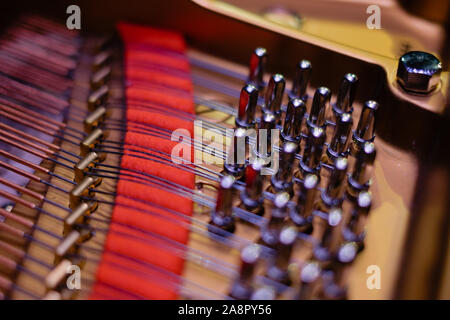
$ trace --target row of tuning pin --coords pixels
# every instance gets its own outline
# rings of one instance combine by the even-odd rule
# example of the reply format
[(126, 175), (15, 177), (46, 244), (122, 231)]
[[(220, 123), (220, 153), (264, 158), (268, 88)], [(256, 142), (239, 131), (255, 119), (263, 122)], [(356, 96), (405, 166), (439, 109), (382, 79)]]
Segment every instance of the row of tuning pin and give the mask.
[[(281, 134), (283, 142), (278, 152), (278, 170), (271, 177), (271, 191), (276, 192), (286, 192), (293, 196), (294, 162), (299, 158), (299, 169), (296, 174), (306, 180), (307, 175), (314, 174), (319, 180), (323, 161), (333, 170), (327, 189), (326, 203), (335, 203), (342, 183), (345, 179), (347, 170), (347, 158), (351, 149), (354, 160), (352, 173), (348, 175), (349, 194), (355, 198), (359, 192), (368, 188), (376, 152), (373, 142), (375, 137), (374, 132), (375, 113), (378, 108), (378, 103), (371, 100), (365, 103), (356, 129), (350, 138), (352, 126), (352, 105), (357, 82), (356, 76), (347, 73), (342, 83), (337, 102), (332, 108), (336, 120), (332, 137), (329, 143), (326, 143), (326, 125), (324, 118), (331, 94), (329, 89), (322, 87), (317, 89), (313, 100), (310, 114), (306, 117), (306, 134), (301, 134), (303, 120), (306, 113), (306, 105), (302, 99), (291, 97), (288, 104)], [(254, 117), (258, 98), (258, 90), (253, 84), (246, 84), (242, 90), (239, 103), (239, 112), (236, 122), (237, 128), (234, 133), (224, 168), (226, 174), (245, 181), (245, 187), (240, 196), (242, 204), (246, 209), (262, 215), (263, 186), (265, 177), (261, 173), (262, 167), (267, 165), (266, 159), (272, 155), (270, 134), (266, 134), (267, 146), (264, 156), (258, 151), (260, 133), (256, 135), (257, 141), (253, 144), (251, 162), (248, 161), (249, 147), (248, 130), (256, 125)], [(281, 101), (284, 91), (284, 80), (278, 83), (275, 79), (281, 79), (276, 75), (270, 79), (262, 116), (258, 124), (258, 129), (276, 129), (277, 115), (281, 110)], [(257, 48), (251, 57), (249, 81), (262, 86), (262, 71), (267, 55), (265, 50)], [(299, 94), (305, 98), (307, 82), (311, 68), (311, 64), (303, 61), (298, 64), (300, 69), (290, 95)], [(224, 189), (220, 187), (218, 194), (217, 208), (213, 214), (213, 221), (215, 216), (230, 216), (231, 213), (222, 214), (221, 205), (232, 206), (231, 196), (223, 196)], [(228, 217), (215, 225), (232, 231), (233, 223)], [(224, 184), (234, 189), (226, 176)], [(276, 108), (266, 106), (272, 106), (276, 100)]]
[[(365, 224), (370, 211), (372, 200), (371, 193), (365, 190), (360, 191), (343, 212), (341, 197), (332, 198), (340, 189), (335, 179), (344, 171), (346, 163), (345, 158), (338, 158), (336, 165), (339, 169), (333, 172), (330, 181), (325, 189), (321, 190), (319, 198), (317, 185), (319, 179), (317, 175), (308, 174), (302, 183), (296, 202), (291, 202), (289, 195), (285, 192), (277, 193), (272, 200), (270, 216), (261, 226), (259, 244), (254, 244), (243, 248), (241, 252), (241, 266), (239, 275), (233, 283), (230, 294), (233, 298), (246, 299), (252, 298), (261, 299), (261, 294), (273, 294), (268, 298), (272, 299), (283, 293), (286, 287), (293, 285), (291, 266), (294, 251), (297, 245), (303, 246), (306, 240), (311, 246), (311, 259), (303, 264), (300, 274), (300, 282), (294, 286), (300, 290), (293, 298), (310, 298), (313, 291), (317, 293), (317, 287), (325, 298), (344, 298), (346, 294), (345, 284), (342, 278), (344, 268), (354, 260), (358, 251), (362, 249), (365, 232)], [(216, 226), (224, 222), (228, 223), (227, 231), (234, 230), (234, 219), (232, 215), (233, 207), (222, 207), (232, 196), (231, 187), (234, 181), (233, 176), (225, 176), (221, 185), (221, 190), (228, 190), (219, 196), (221, 208), (216, 208), (212, 221)], [(257, 290), (254, 289), (262, 284), (255, 283), (255, 276), (259, 273), (274, 284), (268, 292), (265, 286)], [(271, 256), (262, 257), (262, 247), (273, 249)], [(221, 215), (221, 209), (229, 210), (230, 215)], [(265, 267), (262, 273), (256, 267), (261, 264)]]
[[(273, 300), (280, 297), (294, 299), (347, 299), (347, 289), (345, 283), (345, 270), (354, 260), (358, 252), (358, 245), (354, 242), (345, 242), (339, 246), (336, 256), (333, 260), (325, 262), (314, 257), (307, 261), (297, 264), (297, 268), (290, 268), (291, 256), (297, 236), (295, 228), (287, 227), (280, 232), (280, 239), (275, 257), (264, 263), (264, 252), (259, 245), (253, 243), (241, 249), (239, 274), (230, 286), (229, 294), (232, 298), (242, 300)], [(293, 269), (297, 272), (288, 271)]]
[[(308, 99), (307, 90), (313, 67), (309, 61), (303, 60), (298, 63), (295, 77), (291, 89), (287, 93), (289, 101), (284, 113), (282, 109), (282, 103), (285, 92), (286, 84), (285, 78), (280, 74), (272, 75), (267, 85), (262, 81), (267, 54), (266, 50), (262, 48), (257, 48), (252, 55), (250, 61), (250, 70), (247, 84), (242, 88), (239, 100), (238, 111), (236, 119), (236, 127), (245, 129), (257, 127), (257, 129), (281, 129), (281, 137), (283, 141), (299, 142), (302, 135), (302, 125), (304, 117), (309, 132), (316, 127), (325, 129), (326, 125), (330, 123), (327, 118), (334, 122), (335, 129), (328, 154), (332, 161), (341, 153), (345, 151), (348, 144), (348, 138), (353, 123), (352, 119), (353, 107), (352, 107), (359, 81), (357, 76), (351, 73), (345, 74), (341, 82), (336, 100), (329, 111), (331, 92), (327, 87), (319, 87), (315, 92), (309, 114), (306, 113), (306, 103)], [(378, 108), (378, 102), (369, 99), (365, 104), (361, 113), (357, 127), (353, 135), (353, 139), (359, 150), (363, 143), (373, 138), (374, 122), (374, 115)], [(255, 116), (260, 94), (264, 90), (264, 102), (261, 107), (262, 114), (260, 120), (256, 121)], [(283, 122), (283, 113), (285, 114)]]
[[(239, 193), (240, 207), (260, 216), (264, 215), (264, 200), (269, 200), (275, 208), (279, 202), (275, 201), (281, 196), (290, 200), (289, 216), (293, 224), (302, 229), (312, 223), (309, 219), (315, 209), (326, 213), (336, 207), (340, 207), (345, 199), (356, 202), (360, 194), (368, 190), (371, 184), (371, 179), (376, 154), (374, 144), (370, 142), (365, 144), (363, 149), (359, 153), (352, 172), (348, 173), (348, 159), (344, 157), (337, 157), (324, 189), (319, 187), (321, 176), (317, 173), (306, 173), (303, 179), (293, 178), (293, 174), (283, 174), (283, 184), (288, 184), (289, 190), (276, 191), (274, 197), (268, 197), (264, 190), (266, 176), (261, 173), (263, 162), (256, 160), (246, 167), (244, 187), (231, 175), (224, 175), (221, 179), (217, 194), (216, 208), (211, 212), (211, 222), (214, 226), (229, 232), (235, 232), (235, 218), (233, 212), (236, 202), (236, 192)], [(277, 176), (283, 170), (279, 170), (275, 175), (271, 176), (269, 189), (273, 190), (280, 181)], [(290, 165), (282, 165), (283, 169), (288, 167), (292, 172), (293, 162), (285, 162)], [(298, 193), (294, 194), (294, 179), (298, 186)], [(317, 209), (317, 197), (320, 201)]]
[[(326, 162), (332, 166), (337, 157), (346, 155), (350, 145), (353, 156), (357, 154), (363, 147), (366, 142), (373, 142), (375, 114), (378, 108), (378, 102), (371, 100), (367, 101), (363, 106), (356, 129), (352, 131), (353, 121), (352, 116), (353, 110), (352, 106), (358, 84), (358, 79), (356, 75), (349, 73), (344, 76), (335, 102), (330, 110), (331, 91), (325, 87), (319, 87), (315, 92), (309, 114), (307, 112), (306, 102), (308, 98), (306, 91), (312, 69), (311, 63), (305, 60), (298, 63), (296, 75), (291, 89), (288, 93), (288, 104), (283, 113), (282, 102), (286, 84), (283, 75), (277, 74), (272, 76), (265, 90), (265, 98), (260, 109), (262, 113), (260, 119), (255, 119), (260, 92), (264, 87), (262, 76), (267, 55), (265, 49), (257, 48), (251, 57), (249, 78), (247, 84), (242, 88), (239, 100), (238, 113), (235, 121), (236, 128), (225, 168), (226, 172), (240, 178), (244, 174), (245, 161), (237, 158), (243, 154), (247, 154), (247, 150), (243, 148), (242, 139), (248, 140), (250, 129), (257, 128), (256, 142), (250, 152), (263, 159), (270, 159), (272, 151), (272, 141), (271, 132), (275, 129), (280, 129), (283, 144), (293, 143), (297, 145), (296, 153), (303, 154), (302, 161), (302, 171), (313, 173), (321, 162), (323, 147), (326, 143)], [(267, 132), (265, 136), (267, 147), (263, 150), (259, 150), (261, 129)], [(327, 127), (330, 123), (334, 129), (330, 141), (327, 143)], [(302, 139), (306, 142), (302, 151)], [(305, 122), (306, 130), (301, 131)], [(294, 149), (290, 146), (282, 149)]]
[[(297, 71), (292, 88), (288, 93), (288, 103), (282, 124), (282, 103), (285, 87), (284, 77), (279, 74), (272, 75), (265, 91), (265, 99), (260, 120), (255, 119), (260, 89), (264, 88), (262, 77), (267, 54), (263, 48), (257, 48), (251, 58), (249, 79), (241, 92), (236, 123), (237, 128), (233, 137), (231, 152), (225, 167), (226, 174), (221, 180), (215, 209), (212, 213), (210, 226), (231, 232), (235, 230), (233, 208), (236, 179), (243, 180), (246, 186), (240, 192), (241, 207), (260, 215), (264, 214), (263, 193), (264, 177), (260, 171), (266, 163), (260, 159), (272, 152), (269, 146), (264, 156), (254, 150), (257, 158), (249, 164), (238, 160), (235, 155), (246, 154), (246, 150), (240, 150), (248, 144), (247, 130), (251, 128), (264, 129), (281, 129), (282, 146), (279, 151), (279, 170), (270, 178), (271, 190), (277, 194), (273, 197), (270, 219), (261, 229), (261, 242), (265, 245), (277, 249), (274, 260), (266, 271), (268, 277), (281, 283), (289, 283), (289, 278), (287, 270), (293, 246), (297, 238), (297, 232), (312, 232), (314, 214), (316, 210), (325, 212), (326, 227), (319, 237), (319, 243), (314, 251), (314, 259), (321, 261), (334, 261), (333, 266), (344, 264), (354, 259), (343, 258), (341, 252), (349, 252), (349, 246), (361, 242), (363, 235), (363, 225), (371, 204), (371, 197), (368, 189), (376, 152), (374, 145), (374, 117), (379, 105), (374, 101), (368, 101), (364, 104), (357, 127), (351, 140), (353, 102), (359, 78), (352, 74), (346, 74), (342, 81), (336, 102), (332, 107), (332, 118), (334, 122), (334, 131), (330, 142), (326, 145), (326, 117), (332, 91), (324, 87), (318, 88), (314, 94), (310, 114), (306, 113), (307, 87), (312, 69), (310, 61), (302, 60), (297, 66)], [(243, 249), (241, 273), (231, 292), (232, 296), (246, 299), (250, 297), (248, 281), (249, 271)], [(350, 220), (343, 228), (341, 204), (344, 198), (343, 185), (347, 181), (346, 196), (353, 201)], [(316, 200), (319, 187), (321, 166), (323, 160), (330, 165), (332, 171), (326, 187), (320, 193), (319, 201)], [(294, 162), (299, 158), (299, 190), (295, 203), (289, 200), (293, 195)], [(347, 174), (349, 148), (356, 159), (351, 173)], [(306, 134), (302, 132), (302, 119), (306, 119)], [(308, 268), (304, 269), (302, 277), (308, 278)], [(334, 286), (336, 281), (328, 277), (328, 284)], [(300, 141), (305, 140), (302, 153)], [(305, 296), (304, 289), (298, 296)], [(326, 156), (322, 155), (326, 146)]]

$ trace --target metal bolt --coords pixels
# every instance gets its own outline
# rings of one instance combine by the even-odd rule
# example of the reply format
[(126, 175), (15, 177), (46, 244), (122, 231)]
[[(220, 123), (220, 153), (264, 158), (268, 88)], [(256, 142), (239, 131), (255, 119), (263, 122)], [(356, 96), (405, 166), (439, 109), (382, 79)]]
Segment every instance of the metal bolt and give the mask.
[(412, 51), (403, 55), (399, 60), (397, 75), (397, 80), (404, 90), (414, 93), (425, 94), (429, 93), (435, 89), (438, 85), (440, 80), (440, 74), (442, 70), (442, 65), (438, 58), (429, 53), (418, 51)]

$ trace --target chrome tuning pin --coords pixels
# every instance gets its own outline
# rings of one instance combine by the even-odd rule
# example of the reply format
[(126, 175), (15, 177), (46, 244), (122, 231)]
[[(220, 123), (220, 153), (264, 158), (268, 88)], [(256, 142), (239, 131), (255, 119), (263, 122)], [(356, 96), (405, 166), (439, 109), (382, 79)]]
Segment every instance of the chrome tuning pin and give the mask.
[(317, 189), (320, 180), (318, 175), (314, 174), (308, 174), (300, 185), (300, 189), (297, 200), (297, 204), (295, 208), (290, 211), (290, 216), (291, 220), (302, 232), (311, 231), (312, 221), (312, 215), (316, 199)]
[(325, 128), (319, 127), (315, 127), (309, 132), (306, 144), (301, 160), (299, 161), (300, 165), (300, 169), (303, 177), (310, 173), (316, 173), (320, 171), (320, 162), (322, 157), (324, 144), (326, 139), (326, 135)]
[(312, 65), (310, 61), (306, 60), (301, 60), (296, 66), (296, 72), (292, 87), (288, 94), (290, 99), (296, 98), (301, 99), (306, 102), (307, 100), (307, 87), (311, 76), (312, 70)]
[(328, 88), (324, 87), (319, 87), (315, 92), (311, 108), (311, 111), (307, 120), (308, 129), (311, 130), (316, 127), (325, 127), (325, 118), (328, 108), (330, 101), (331, 96), (331, 92)]
[(335, 125), (333, 136), (328, 146), (326, 151), (327, 157), (329, 164), (333, 164), (337, 157), (346, 156), (350, 143), (350, 134), (353, 122), (351, 113), (343, 113), (336, 115), (336, 127)]
[(276, 246), (276, 253), (274, 261), (268, 268), (266, 274), (268, 278), (286, 285), (290, 285), (291, 281), (289, 275), (288, 269), (293, 249), (297, 239), (298, 233), (295, 227), (289, 226), (291, 227), (284, 227), (279, 233), (278, 240)]
[(375, 146), (373, 142), (366, 142), (356, 156), (356, 159), (353, 171), (348, 177), (348, 194), (351, 199), (355, 199), (361, 191), (368, 189), (371, 183), (371, 179), (373, 172), (374, 163), (376, 155), (376, 151)]
[(343, 186), (345, 181), (348, 165), (348, 161), (345, 157), (340, 157), (335, 160), (333, 169), (331, 174), (326, 188), (321, 194), (321, 210), (327, 213), (330, 208), (337, 207), (341, 205), (343, 200), (342, 194)]
[(256, 244), (252, 244), (245, 247), (241, 250), (240, 259), (241, 264), (238, 278), (234, 282), (230, 291), (229, 295), (233, 298), (239, 300), (248, 300), (252, 296), (253, 290), (252, 283), (256, 268), (259, 261), (261, 257), (261, 247)]
[(276, 194), (273, 202), (273, 206), (271, 210), (271, 215), (267, 224), (263, 225), (261, 229), (261, 242), (269, 247), (273, 247), (277, 244), (280, 232), (285, 225), (288, 214), (288, 203), (290, 198), (288, 193), (284, 192)]
[(272, 151), (272, 135), (273, 131), (276, 127), (276, 118), (274, 114), (269, 112), (270, 113), (264, 113), (261, 117), (257, 132), (256, 141), (253, 152), (255, 156), (263, 161), (265, 165), (269, 165), (271, 161)]
[[(328, 213), (327, 218), (324, 222), (324, 226), (323, 231), (321, 237), (320, 244), (315, 247), (313, 252), (315, 260), (322, 262), (328, 262), (333, 259), (339, 247), (341, 239), (340, 234), (342, 231), (342, 227), (343, 215), (342, 211), (338, 206), (329, 210)], [(318, 219), (322, 219), (319, 216)]]
[(263, 160), (256, 158), (251, 164), (246, 167), (245, 174), (245, 189), (241, 193), (240, 197), (243, 205), (247, 210), (254, 211), (255, 214), (262, 215), (264, 214), (263, 199), (262, 192), (263, 194), (263, 188), (264, 176), (260, 174), (264, 164)]
[(314, 289), (320, 277), (322, 271), (320, 266), (317, 261), (310, 261), (303, 266), (300, 273), (300, 289), (298, 294), (297, 299), (301, 300), (312, 299)]
[(237, 127), (248, 128), (255, 126), (255, 115), (258, 99), (258, 94), (259, 94), (258, 90), (254, 85), (250, 84), (246, 84), (242, 89), (240, 94), (238, 110), (238, 114), (235, 121)]
[(249, 69), (249, 74), (247, 82), (254, 85), (259, 89), (264, 88), (264, 82), (263, 78), (268, 57), (267, 49), (261, 47), (257, 47), (251, 55)]
[[(221, 180), (217, 195), (216, 205), (214, 209), (211, 214), (211, 220), (209, 224), (222, 230), (233, 233), (235, 230), (235, 220), (233, 214), (233, 209), (234, 187), (235, 177), (228, 175), (224, 175)], [(220, 233), (220, 231), (215, 231), (219, 229), (208, 227), (209, 231), (215, 233)]]
[(361, 191), (356, 200), (353, 204), (353, 208), (351, 214), (350, 220), (346, 228), (343, 233), (344, 239), (347, 241), (352, 241), (358, 243), (360, 247), (362, 247), (365, 234), (364, 229), (370, 210), (372, 202), (372, 197), (370, 191)]
[(298, 144), (291, 142), (287, 142), (282, 145), (280, 152), (279, 161), (279, 166), (278, 170), (271, 178), (271, 185), (276, 192), (280, 192), (284, 191), (292, 196), (293, 192), (293, 188), (292, 175), (295, 158), (296, 152), (297, 154)]
[(276, 298), (276, 291), (274, 287), (272, 286), (262, 286), (254, 291), (250, 299), (253, 300), (275, 300)]
[(277, 119), (277, 123), (280, 121), (281, 113), (281, 106), (284, 92), (286, 83), (283, 75), (279, 74), (275, 74), (271, 76), (271, 77), (268, 85), (266, 89), (265, 98), (265, 103), (262, 109), (264, 113), (273, 113)]
[(353, 133), (352, 146), (352, 154), (355, 155), (363, 146), (367, 142), (373, 142), (375, 135), (375, 115), (379, 107), (379, 105), (376, 101), (370, 100), (365, 102), (359, 120), (356, 130), (355, 129)]
[(352, 105), (355, 99), (357, 89), (359, 82), (358, 78), (355, 74), (351, 73), (346, 73), (341, 82), (338, 93), (336, 103), (333, 107), (333, 111), (336, 117), (344, 113), (352, 113), (353, 109)]
[(238, 128), (234, 131), (230, 147), (228, 151), (226, 161), (224, 165), (225, 172), (237, 178), (238, 179), (242, 177), (244, 173), (246, 161), (248, 155), (247, 139), (247, 133), (246, 129), (242, 128)]
[(283, 128), (281, 134), (281, 139), (284, 141), (288, 141), (298, 143), (300, 142), (301, 134), (302, 123), (304, 116), (306, 112), (306, 105), (304, 101), (297, 98), (292, 98), (288, 103)]
[(345, 272), (348, 267), (355, 259), (358, 252), (358, 245), (354, 242), (346, 242), (340, 246), (335, 259), (323, 272), (324, 273), (323, 280), (323, 297), (327, 299), (341, 300), (347, 298), (347, 288), (345, 284)]

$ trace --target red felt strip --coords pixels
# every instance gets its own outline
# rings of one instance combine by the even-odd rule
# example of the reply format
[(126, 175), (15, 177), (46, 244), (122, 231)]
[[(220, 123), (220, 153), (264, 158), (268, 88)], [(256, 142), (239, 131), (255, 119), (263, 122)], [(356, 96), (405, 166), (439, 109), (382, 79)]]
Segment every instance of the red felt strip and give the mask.
[(130, 50), (127, 51), (125, 56), (128, 62), (127, 66), (133, 67), (134, 66), (138, 66), (145, 67), (146, 65), (150, 66), (155, 65), (165, 66), (167, 68), (173, 68), (180, 71), (189, 72), (189, 63), (187, 59), (183, 59), (175, 56), (169, 56), (159, 52), (150, 52), (140, 49), (133, 49), (130, 45)]
[[(122, 167), (136, 171), (141, 171), (146, 174), (153, 175), (170, 181), (186, 187), (190, 188), (192, 184), (192, 173), (181, 169), (172, 165), (167, 165), (154, 161), (131, 156), (124, 155), (122, 158)], [(142, 155), (135, 152), (125, 152), (127, 153), (137, 155)], [(146, 177), (144, 174), (143, 176), (144, 180)], [(171, 163), (171, 159), (167, 160)], [(158, 159), (154, 160), (163, 161)]]
[(145, 201), (166, 207), (172, 210), (178, 211), (185, 214), (190, 214), (192, 209), (192, 200), (176, 194), (170, 191), (163, 190), (158, 186), (151, 186), (140, 184), (136, 178), (134, 181), (125, 180), (119, 180), (117, 188), (117, 193), (128, 197)]
[[(124, 154), (121, 160), (121, 167), (129, 169), (121, 172), (117, 186), (115, 204), (102, 258), (97, 271), (96, 280), (90, 299), (132, 299), (136, 298), (157, 299), (176, 299), (184, 262), (184, 253), (189, 237), (189, 219), (182, 219), (183, 215), (191, 216), (193, 204), (188, 191), (194, 189), (195, 179), (194, 173), (185, 170), (171, 161), (172, 149), (181, 142), (171, 140), (171, 132), (180, 128), (193, 137), (193, 123), (185, 113), (194, 114), (194, 107), (188, 60), (184, 55), (185, 47), (184, 40), (178, 33), (119, 22), (118, 29), (125, 47), (125, 74), (127, 110), (126, 117), (130, 124), (124, 139)], [(188, 146), (175, 155), (185, 159), (190, 163), (194, 157), (193, 146)], [(146, 129), (152, 129), (155, 133), (147, 133)], [(186, 193), (180, 195), (180, 190)]]
[(138, 201), (126, 198), (119, 195), (116, 201), (121, 210), (117, 210), (114, 215), (114, 222), (120, 223), (121, 225), (132, 226), (139, 226), (140, 229), (153, 233), (157, 233), (166, 238), (182, 243), (186, 243), (189, 235), (188, 225), (186, 225), (186, 220), (182, 220), (179, 216), (172, 214), (163, 209), (153, 206), (146, 205)]
[(129, 67), (127, 73), (127, 77), (137, 80), (150, 82), (155, 84), (159, 84), (181, 89), (189, 92), (192, 91), (192, 86), (190, 78), (183, 78), (175, 75), (171, 75), (166, 72), (150, 70), (144, 70), (141, 68), (137, 68)]
[[(176, 290), (163, 283), (168, 280), (159, 272), (147, 267), (141, 263), (133, 262), (133, 260), (128, 259), (109, 253), (104, 253), (102, 257), (102, 262), (99, 266), (97, 273), (97, 281), (119, 289), (126, 292), (130, 292), (148, 299), (176, 299)], [(122, 296), (116, 296), (115, 299), (120, 299)]]
[(125, 44), (131, 44), (135, 43), (142, 44), (147, 44), (160, 47), (168, 50), (177, 51), (184, 54), (185, 48), (185, 43), (183, 38), (180, 34), (176, 32), (153, 28), (147, 26), (143, 26), (139, 25), (120, 22), (118, 23), (117, 28)]
[(162, 110), (149, 110), (143, 111), (132, 107), (127, 109), (127, 120), (132, 122), (136, 122), (155, 126), (159, 126), (167, 129), (171, 131), (181, 128), (188, 130), (193, 138), (193, 125), (192, 121), (188, 120), (181, 119), (171, 115), (164, 114)]
[(126, 256), (134, 260), (141, 261), (174, 273), (181, 273), (183, 265), (182, 257), (180, 257), (170, 251), (171, 247), (167, 246), (167, 243), (160, 241), (150, 233), (146, 233), (138, 230), (114, 223), (110, 227), (110, 235), (107, 240), (105, 246), (106, 251)]
[(163, 92), (159, 89), (153, 88), (148, 88), (144, 89), (142, 88), (128, 87), (126, 90), (126, 95), (130, 97), (130, 100), (141, 101), (142, 100), (155, 103), (166, 106), (169, 109), (176, 109), (190, 113), (194, 113), (194, 102), (190, 99), (173, 94), (169, 94), (168, 92)]
[[(153, 148), (157, 147), (161, 151), (165, 153), (170, 155), (176, 146), (179, 146), (179, 141), (171, 141), (171, 137), (161, 136), (155, 136), (144, 133), (138, 133), (129, 131), (131, 132), (127, 132), (125, 139), (125, 143), (131, 145), (136, 145), (149, 148)], [(193, 153), (189, 152), (188, 148), (185, 149), (183, 145), (183, 148), (180, 148), (180, 152), (174, 155), (184, 159), (189, 162), (193, 159)], [(184, 151), (187, 151), (186, 155)]]

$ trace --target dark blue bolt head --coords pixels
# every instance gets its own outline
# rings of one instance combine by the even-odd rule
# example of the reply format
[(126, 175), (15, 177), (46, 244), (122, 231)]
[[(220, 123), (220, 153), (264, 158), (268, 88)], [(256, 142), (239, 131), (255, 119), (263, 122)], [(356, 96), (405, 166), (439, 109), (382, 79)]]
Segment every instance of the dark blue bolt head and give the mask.
[(442, 70), (442, 65), (438, 58), (437, 58), (432, 54), (420, 51), (412, 51), (403, 55), (399, 60), (397, 74), (397, 80), (404, 89), (409, 92), (421, 94), (427, 94), (433, 91), (438, 86), (440, 79), (440, 74)]

